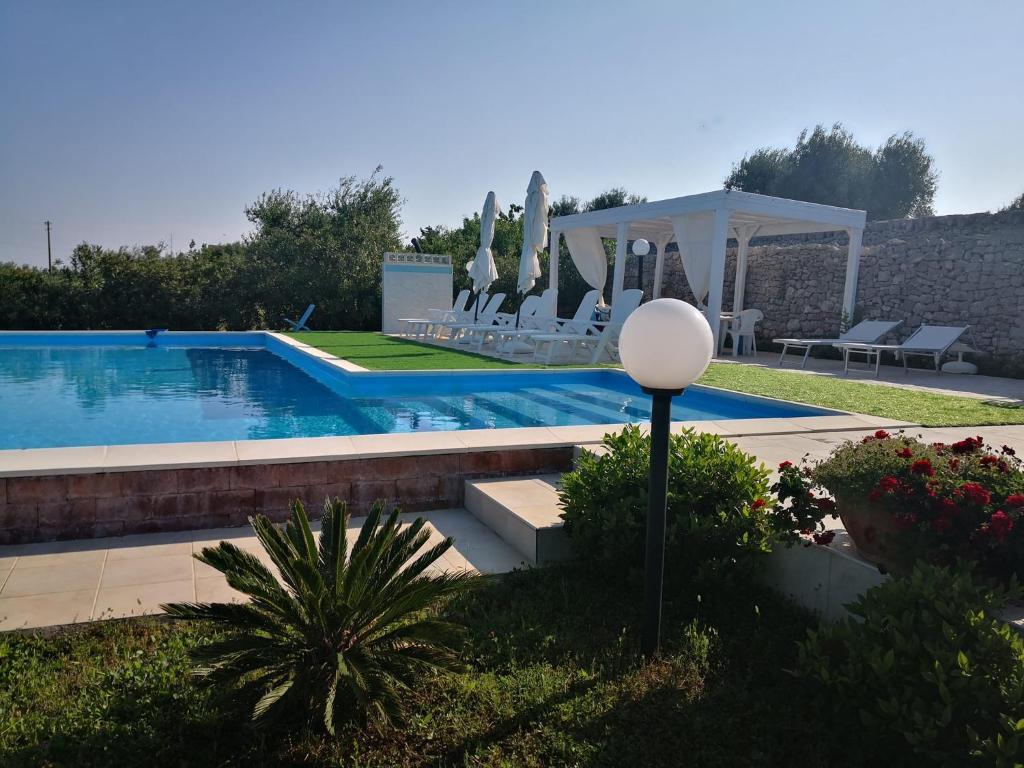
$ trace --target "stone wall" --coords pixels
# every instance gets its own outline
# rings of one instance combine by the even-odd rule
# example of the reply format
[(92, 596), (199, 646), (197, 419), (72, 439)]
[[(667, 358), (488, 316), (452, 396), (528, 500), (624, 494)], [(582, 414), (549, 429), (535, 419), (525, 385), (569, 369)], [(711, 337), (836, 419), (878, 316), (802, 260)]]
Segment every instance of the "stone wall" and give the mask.
[[(891, 341), (904, 340), (919, 324), (971, 325), (970, 335), (964, 338), (982, 353), (972, 357), (987, 372), (1024, 375), (1024, 210), (992, 214), (971, 214), (870, 222), (865, 230), (855, 315), (855, 319), (902, 319), (904, 323)], [(831, 337), (839, 331), (846, 262), (847, 234), (843, 233), (754, 239), (750, 249), (745, 307), (762, 309), (766, 317), (759, 333), (759, 347), (771, 350), (770, 339), (779, 336)], [(693, 301), (677, 252), (666, 255), (663, 295)], [(728, 248), (723, 308), (731, 309), (735, 268), (735, 247)], [(653, 289), (654, 255), (644, 259), (644, 289), (649, 297)], [(631, 256), (626, 270), (625, 286), (636, 286), (636, 258)]]
[(13, 477), (0, 478), (0, 544), (108, 536), (244, 525), (249, 517), (260, 512), (278, 522), (288, 517), (290, 501), (301, 498), (312, 518), (317, 518), (326, 496), (346, 499), (353, 514), (365, 514), (376, 499), (399, 503), (406, 512), (462, 507), (466, 478), (561, 472), (571, 468), (572, 447), (551, 447), (309, 462)]

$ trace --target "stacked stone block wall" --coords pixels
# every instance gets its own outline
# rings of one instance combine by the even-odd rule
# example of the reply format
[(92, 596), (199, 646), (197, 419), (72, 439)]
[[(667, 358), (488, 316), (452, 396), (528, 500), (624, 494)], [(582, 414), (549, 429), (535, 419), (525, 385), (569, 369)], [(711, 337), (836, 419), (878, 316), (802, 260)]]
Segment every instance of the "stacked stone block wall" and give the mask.
[[(981, 352), (972, 358), (987, 372), (1024, 376), (1024, 210), (992, 214), (972, 214), (889, 221), (869, 222), (865, 231), (854, 319), (901, 319), (904, 323), (891, 341), (904, 340), (920, 324), (972, 326), (967, 341)], [(781, 336), (832, 337), (840, 330), (848, 238), (845, 232), (756, 239), (751, 242), (744, 307), (761, 309), (766, 317), (759, 331), (759, 346), (771, 350), (770, 339)], [(666, 254), (663, 295), (693, 301), (677, 252)], [(735, 269), (735, 243), (729, 243), (723, 308), (731, 309)], [(644, 265), (644, 288), (648, 297), (653, 291), (654, 257), (648, 256)], [(626, 287), (636, 286), (637, 260), (632, 256), (626, 266)]]

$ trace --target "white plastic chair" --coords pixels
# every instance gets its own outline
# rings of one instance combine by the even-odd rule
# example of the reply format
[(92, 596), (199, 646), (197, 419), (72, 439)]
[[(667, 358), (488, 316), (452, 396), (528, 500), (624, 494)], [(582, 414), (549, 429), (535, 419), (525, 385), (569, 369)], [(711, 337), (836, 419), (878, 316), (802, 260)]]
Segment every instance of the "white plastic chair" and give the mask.
[(733, 357), (738, 356), (738, 351), (741, 339), (749, 339), (749, 344), (744, 351), (749, 350), (749, 354), (757, 355), (756, 338), (756, 325), (764, 319), (763, 311), (756, 309), (747, 309), (741, 311), (732, 321), (726, 329), (726, 335), (733, 339)]

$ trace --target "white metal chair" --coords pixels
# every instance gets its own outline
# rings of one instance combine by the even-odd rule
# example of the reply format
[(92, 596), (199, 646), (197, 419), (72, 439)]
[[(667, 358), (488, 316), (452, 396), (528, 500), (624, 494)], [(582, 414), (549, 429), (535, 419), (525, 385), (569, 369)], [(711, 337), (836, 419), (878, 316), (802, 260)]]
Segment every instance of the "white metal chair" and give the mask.
[(738, 352), (741, 341), (745, 339), (750, 342), (745, 349), (745, 354), (757, 355), (756, 338), (756, 325), (764, 319), (763, 311), (756, 309), (747, 309), (739, 312), (726, 329), (726, 336), (732, 338), (733, 344), (733, 357), (738, 356)]

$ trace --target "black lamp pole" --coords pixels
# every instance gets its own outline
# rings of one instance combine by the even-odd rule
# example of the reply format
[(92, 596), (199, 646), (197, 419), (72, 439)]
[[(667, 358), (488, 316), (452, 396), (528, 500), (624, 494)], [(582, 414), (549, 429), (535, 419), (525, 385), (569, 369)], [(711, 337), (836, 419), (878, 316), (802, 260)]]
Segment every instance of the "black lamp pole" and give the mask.
[(642, 390), (652, 396), (651, 437), (651, 446), (649, 480), (649, 500), (646, 535), (644, 618), (641, 639), (641, 653), (649, 658), (659, 653), (663, 583), (667, 498), (670, 420), (671, 403), (674, 396), (682, 394), (683, 390), (650, 389), (646, 387)]

